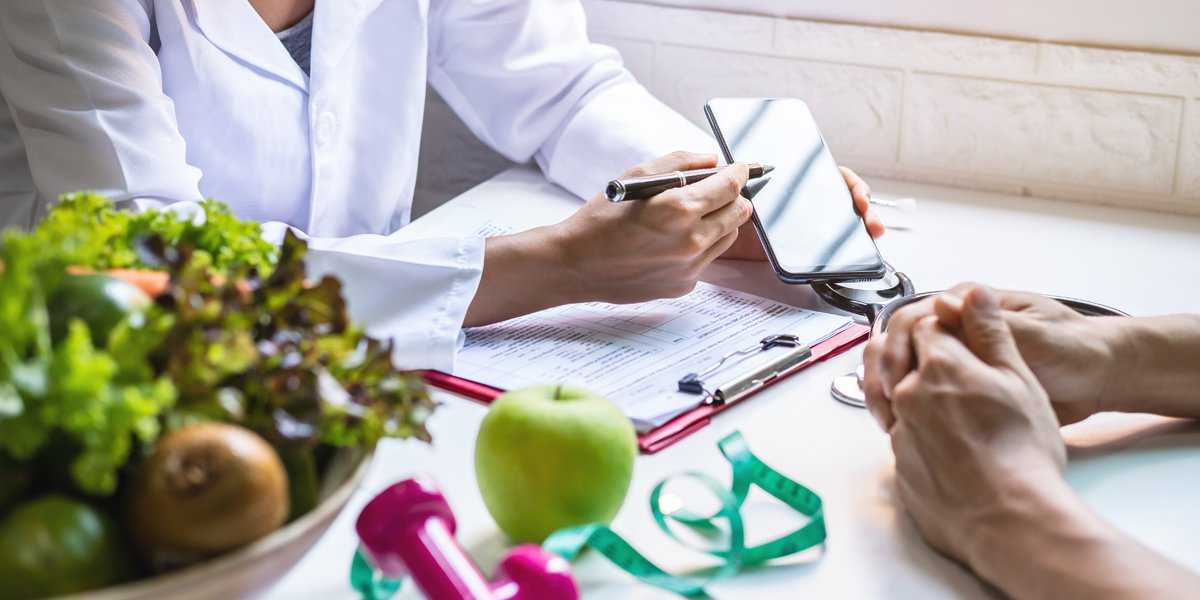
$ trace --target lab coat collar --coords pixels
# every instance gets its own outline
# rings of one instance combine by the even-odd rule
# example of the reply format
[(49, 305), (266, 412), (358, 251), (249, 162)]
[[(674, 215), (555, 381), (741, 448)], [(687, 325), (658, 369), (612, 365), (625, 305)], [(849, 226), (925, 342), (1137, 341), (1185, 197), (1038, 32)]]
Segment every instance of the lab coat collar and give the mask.
[[(223, 0), (215, 2), (190, 2), (191, 8), (197, 25), (207, 39), (227, 53), (246, 63), (293, 84), (304, 91), (308, 89), (307, 77), (272, 31), (249, 3), (244, 0)], [(338, 4), (349, 0), (334, 0), (334, 2), (318, 2), (319, 5)]]
[(363, 24), (369, 15), (376, 10), (383, 0), (344, 0), (322, 1), (318, 0), (315, 4), (313, 43), (311, 62), (311, 70), (314, 80), (319, 83), (325, 79), (325, 74), (331, 72), (353, 42)]

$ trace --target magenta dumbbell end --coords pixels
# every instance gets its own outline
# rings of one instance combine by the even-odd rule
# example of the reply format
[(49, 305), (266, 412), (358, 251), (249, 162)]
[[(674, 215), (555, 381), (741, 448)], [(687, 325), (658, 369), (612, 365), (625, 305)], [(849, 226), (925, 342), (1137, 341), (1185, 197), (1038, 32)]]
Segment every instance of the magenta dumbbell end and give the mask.
[(414, 545), (419, 544), (418, 535), (432, 519), (453, 535), (456, 529), (456, 522), (447, 502), (434, 483), (422, 476), (397, 483), (387, 488), (368, 503), (361, 512), (356, 523), (356, 530), (363, 547), (372, 563), (385, 577), (398, 578), (406, 576), (413, 565), (406, 564), (401, 558), (412, 553)]
[(497, 600), (577, 600), (580, 595), (577, 585), (571, 573), (570, 565), (566, 560), (535, 545), (522, 545), (513, 549), (507, 554), (498, 567), (491, 588)]

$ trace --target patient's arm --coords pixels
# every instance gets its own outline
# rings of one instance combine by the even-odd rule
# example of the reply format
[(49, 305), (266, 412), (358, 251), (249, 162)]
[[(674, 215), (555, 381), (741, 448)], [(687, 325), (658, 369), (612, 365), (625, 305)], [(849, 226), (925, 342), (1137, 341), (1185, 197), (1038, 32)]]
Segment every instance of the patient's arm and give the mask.
[(1200, 418), (1200, 315), (1175, 315), (1171, 316), (1128, 319), (1121, 324), (1116, 356), (1120, 373), (1107, 409), (1128, 412), (1145, 412), (1177, 417)]
[[(1085, 597), (1102, 599), (1183, 597), (1200, 591), (1200, 576), (1139, 543), (1095, 514), (1064, 481), (1060, 479), (1044, 482), (1008, 503), (1014, 509), (1002, 518), (989, 520), (973, 537), (970, 564), (984, 577), (1017, 598), (1068, 598)], [(1113, 368), (1118, 371), (1100, 409), (1200, 418), (1200, 315), (1172, 316), (1110, 320), (1115, 326)]]
[[(922, 315), (910, 329), (916, 364), (893, 389), (888, 410), (893, 417), (888, 430), (895, 456), (896, 492), (926, 540), (936, 549), (962, 562), (1011, 597), (1026, 599), (1089, 598), (1103, 599), (1196, 597), (1200, 576), (1143, 546), (1093, 513), (1062, 478), (1067, 456), (1059, 429), (1060, 419), (1041, 382), (1046, 373), (1069, 374), (1047, 362), (1040, 377), (1026, 363), (999, 293), (974, 285), (963, 290), (957, 324), (948, 327), (939, 315)], [(1197, 319), (1143, 319), (1119, 339), (1150, 363), (1141, 373), (1168, 379), (1161, 398), (1176, 398), (1175, 373), (1193, 368), (1196, 336)], [(1084, 322), (1089, 330), (1118, 320)], [(1070, 326), (1069, 321), (1046, 314), (1051, 321)], [(867, 371), (867, 377), (880, 377), (877, 369)], [(1172, 340), (1161, 340), (1164, 331), (1171, 333)], [(877, 353), (884, 347), (877, 345), (868, 352)]]
[(1085, 598), (1102, 599), (1189, 597), (1200, 589), (1200, 576), (1148, 548), (1116, 529), (1092, 512), (1063, 480), (1059, 479), (1017, 490), (1011, 489), (1007, 504), (1013, 510), (983, 521), (984, 525), (973, 532), (968, 562), (984, 578), (994, 583), (1014, 598)]

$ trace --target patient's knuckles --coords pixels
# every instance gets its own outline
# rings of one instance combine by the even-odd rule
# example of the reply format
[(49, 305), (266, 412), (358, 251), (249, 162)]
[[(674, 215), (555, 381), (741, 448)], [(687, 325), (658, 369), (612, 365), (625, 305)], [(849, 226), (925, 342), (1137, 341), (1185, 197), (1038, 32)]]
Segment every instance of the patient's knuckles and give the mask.
[(907, 370), (911, 367), (910, 362), (911, 350), (907, 343), (907, 338), (901, 336), (897, 336), (883, 342), (883, 347), (880, 351), (880, 362), (894, 378), (898, 378), (903, 376)]
[(870, 375), (878, 365), (886, 358), (885, 352), (887, 348), (887, 334), (885, 333), (870, 338), (864, 350), (864, 364), (867, 370)]
[(921, 401), (924, 395), (924, 391), (920, 383), (910, 378), (906, 378), (894, 387), (891, 396), (891, 404), (894, 414), (899, 415), (907, 415), (911, 414), (917, 403)]
[(927, 349), (920, 359), (918, 370), (922, 377), (928, 379), (945, 379), (951, 375), (957, 365), (956, 360), (943, 350), (935, 346)]
[(932, 298), (927, 298), (910, 305), (903, 307), (897, 311), (888, 322), (888, 328), (894, 330), (898, 329), (905, 330), (911, 329), (914, 323), (918, 322), (920, 318), (928, 315), (933, 314), (933, 303)]

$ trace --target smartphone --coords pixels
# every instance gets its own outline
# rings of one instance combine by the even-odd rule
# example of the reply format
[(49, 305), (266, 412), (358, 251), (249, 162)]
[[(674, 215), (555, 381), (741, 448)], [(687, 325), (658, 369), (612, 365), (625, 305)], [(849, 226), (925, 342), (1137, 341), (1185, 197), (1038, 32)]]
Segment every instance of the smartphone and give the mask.
[(808, 283), (814, 281), (847, 281), (877, 279), (885, 275), (884, 262), (861, 217), (855, 212), (848, 187), (807, 105), (799, 99), (781, 98), (714, 98), (705, 105), (705, 113), (726, 160), (759, 163), (775, 167), (766, 179), (751, 181), (745, 193), (754, 204), (753, 222), (771, 264), (781, 280), (790, 283)]

